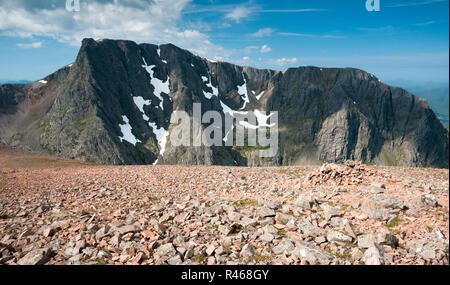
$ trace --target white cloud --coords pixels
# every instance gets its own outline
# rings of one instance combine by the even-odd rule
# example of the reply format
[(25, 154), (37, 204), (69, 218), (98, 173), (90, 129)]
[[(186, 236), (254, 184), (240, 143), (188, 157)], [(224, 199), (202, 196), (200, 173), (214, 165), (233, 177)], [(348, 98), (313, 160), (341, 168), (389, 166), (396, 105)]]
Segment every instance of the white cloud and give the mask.
[(430, 25), (437, 23), (437, 22), (433, 20), (431, 21), (419, 23), (417, 23), (414, 25), (421, 27), (422, 27)]
[(252, 34), (249, 35), (252, 37), (263, 37), (270, 36), (275, 30), (271, 28), (264, 28), (260, 29), (256, 32)]
[(315, 38), (332, 39), (341, 39), (346, 37), (335, 35), (327, 34), (323, 35), (317, 34), (296, 33), (286, 32), (281, 32), (278, 34), (282, 36), (299, 37)]
[(240, 22), (241, 20), (246, 18), (252, 13), (252, 9), (245, 6), (238, 6), (229, 12), (225, 15), (225, 18), (232, 20), (236, 22)]
[(448, 2), (448, 0), (427, 0), (429, 1), (411, 2), (395, 4), (387, 6), (386, 7), (390, 8), (407, 7), (416, 6), (420, 6), (432, 4), (444, 2)]
[(263, 53), (267, 53), (272, 51), (272, 49), (267, 45), (263, 45), (261, 48), (260, 52)]
[(297, 62), (297, 58), (279, 58), (281, 59), (277, 59), (276, 58), (275, 63), (280, 66), (284, 66), (290, 64), (296, 63)]
[(28, 49), (32, 48), (34, 49), (43, 47), (42, 46), (43, 42), (35, 42), (31, 43), (21, 43), (17, 44), (18, 47)]
[(243, 59), (245, 61), (249, 60), (249, 57), (248, 56), (244, 56)]
[(41, 6), (30, 4), (25, 5), (22, 1), (16, 1), (0, 0), (0, 35), (15, 36), (26, 38), (37, 36), (49, 37), (65, 43), (79, 45), (82, 39), (90, 37), (97, 39), (105, 38), (134, 40), (139, 43), (172, 43), (202, 56), (228, 55), (222, 47), (212, 44), (208, 36), (194, 28), (182, 29), (182, 11), (191, 0), (145, 0), (133, 1), (123, 0), (105, 1), (101, 0), (89, 1), (81, 1), (81, 11), (76, 13), (68, 12), (65, 8), (65, 1), (61, 1), (61, 5), (51, 7)]

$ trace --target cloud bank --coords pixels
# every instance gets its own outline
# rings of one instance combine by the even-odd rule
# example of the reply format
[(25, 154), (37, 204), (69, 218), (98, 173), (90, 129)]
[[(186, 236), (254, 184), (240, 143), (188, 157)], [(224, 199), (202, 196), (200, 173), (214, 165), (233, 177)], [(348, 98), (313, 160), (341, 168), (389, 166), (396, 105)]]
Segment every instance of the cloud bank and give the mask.
[(212, 43), (207, 35), (195, 29), (188, 29), (182, 28), (181, 18), (183, 9), (192, 1), (190, 0), (80, 0), (80, 12), (70, 12), (66, 10), (66, 0), (60, 0), (0, 0), (0, 35), (7, 36), (17, 36), (22, 38), (49, 37), (61, 42), (73, 45), (79, 45), (82, 39), (89, 37), (97, 39), (106, 38), (131, 40), (141, 43), (145, 42), (152, 43), (171, 43), (186, 48), (199, 55), (215, 57), (215, 53), (224, 54), (223, 48)]

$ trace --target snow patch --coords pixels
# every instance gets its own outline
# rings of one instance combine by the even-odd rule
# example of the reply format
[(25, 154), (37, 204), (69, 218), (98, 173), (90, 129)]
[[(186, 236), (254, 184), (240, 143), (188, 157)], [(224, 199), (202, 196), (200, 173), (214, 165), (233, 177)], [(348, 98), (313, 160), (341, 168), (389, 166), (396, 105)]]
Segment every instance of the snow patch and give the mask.
[(269, 115), (264, 114), (262, 113), (258, 110), (254, 110), (254, 113), (257, 119), (258, 124), (258, 128), (263, 127), (267, 127), (272, 128), (270, 127), (275, 127), (275, 124), (270, 124), (272, 125), (267, 124), (267, 120), (274, 114), (272, 113)]
[(236, 113), (237, 114), (246, 115), (249, 113), (246, 111), (237, 111), (233, 110), (228, 106), (220, 100), (220, 103), (222, 107), (223, 113), (226, 114), (228, 113), (231, 117), (234, 117)]
[(45, 80), (39, 80), (38, 82), (42, 84), (46, 84), (49, 83)]
[(164, 100), (162, 96), (162, 93), (169, 94), (170, 92), (169, 83), (170, 79), (169, 75), (165, 82), (155, 77), (153, 69), (157, 66), (153, 65), (150, 66), (148, 65), (147, 64), (144, 57), (143, 59), (144, 63), (145, 64), (141, 66), (146, 69), (146, 70), (149, 74), (151, 78), (151, 82), (150, 83), (154, 88), (154, 94), (160, 101), (159, 107), (163, 110), (164, 110), (163, 104)]
[(244, 84), (240, 86), (237, 86), (239, 96), (240, 94), (242, 98), (243, 96), (244, 103), (243, 107), (239, 110), (244, 110), (248, 102), (249, 104), (250, 102), (247, 89), (247, 84), (244, 73), (242, 73), (243, 78), (244, 82)]
[(142, 97), (138, 96), (134, 96), (133, 99), (133, 100), (135, 104), (138, 108), (142, 114), (145, 121), (147, 121), (149, 120), (148, 115), (147, 117), (144, 110), (144, 106), (148, 106), (151, 105), (151, 100), (146, 100)]
[(262, 96), (264, 95), (265, 91), (262, 92), (258, 95), (256, 97), (257, 100), (259, 101)]
[(126, 117), (128, 116), (122, 116), (122, 118), (125, 123), (126, 124), (119, 124), (120, 129), (123, 136), (118, 136), (122, 143), (124, 139), (126, 141), (127, 141), (135, 146), (137, 142), (141, 143), (141, 141), (137, 139), (136, 138), (132, 133), (132, 128), (130, 124), (129, 123), (129, 119)]
[(213, 92), (211, 93), (203, 90), (204, 95), (207, 99), (211, 99), (214, 96), (219, 96), (219, 92), (218, 88), (214, 87), (212, 84), (212, 82), (211, 75), (208, 73), (209, 78), (202, 76), (203, 83), (204, 82), (210, 82), (205, 85), (210, 88), (211, 88)]
[(165, 151), (167, 140), (167, 138), (169, 134), (168, 130), (165, 130), (163, 127), (159, 128), (157, 127), (156, 123), (150, 122), (149, 125), (153, 130), (153, 132), (155, 135), (157, 139), (159, 146), (160, 150), (160, 154), (162, 157)]

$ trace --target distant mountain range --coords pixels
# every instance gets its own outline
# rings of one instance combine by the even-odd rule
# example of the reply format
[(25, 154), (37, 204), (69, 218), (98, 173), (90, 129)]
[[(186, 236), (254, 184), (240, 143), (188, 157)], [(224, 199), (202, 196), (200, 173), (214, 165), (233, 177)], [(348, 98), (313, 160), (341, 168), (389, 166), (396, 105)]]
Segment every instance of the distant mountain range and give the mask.
[[(172, 45), (137, 44), (131, 41), (84, 39), (75, 62), (40, 80), (29, 84), (0, 85), (0, 143), (87, 161), (108, 164), (201, 164), (251, 166), (318, 164), (325, 161), (340, 162), (350, 159), (381, 165), (449, 167), (449, 133), (426, 102), (403, 89), (387, 85), (373, 75), (359, 69), (306, 67), (290, 68), (285, 72), (247, 67), (205, 59)], [(273, 158), (259, 158), (259, 147), (173, 146), (167, 140), (175, 126), (170, 123), (174, 110), (184, 111), (192, 118), (194, 103), (202, 103), (201, 114), (216, 110), (222, 116), (256, 110), (264, 118), (268, 112), (279, 111), (279, 152)], [(222, 128), (222, 139), (236, 130)], [(209, 124), (203, 122), (202, 129), (210, 128)]]
[(25, 84), (30, 83), (33, 81), (25, 80), (12, 80), (4, 79), (0, 79), (0, 84)]
[(449, 123), (449, 82), (435, 82), (423, 83), (419, 84), (415, 82), (411, 81), (395, 81), (389, 83), (395, 86), (399, 86), (405, 89), (419, 97), (426, 99), (428, 103), (439, 118), (442, 122), (448, 125)]

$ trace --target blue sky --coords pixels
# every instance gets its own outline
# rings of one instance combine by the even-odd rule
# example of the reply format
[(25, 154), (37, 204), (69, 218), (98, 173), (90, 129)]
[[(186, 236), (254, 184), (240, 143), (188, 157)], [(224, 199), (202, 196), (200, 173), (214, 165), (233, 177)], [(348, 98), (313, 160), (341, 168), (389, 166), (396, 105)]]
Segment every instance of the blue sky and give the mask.
[(127, 39), (139, 42), (160, 43), (170, 42), (205, 57), (244, 65), (282, 70), (292, 67), (311, 65), (326, 67), (357, 67), (372, 73), (385, 82), (410, 81), (419, 84), (427, 82), (448, 82), (449, 70), (449, 32), (448, 28), (449, 6), (448, 0), (380, 0), (381, 12), (370, 12), (366, 11), (366, 0), (319, 0), (315, 1), (285, 0), (272, 1), (254, 0), (247, 1), (197, 0), (82, 0), (80, 12), (70, 12), (65, 9), (66, 0), (0, 0), (0, 79), (18, 80), (22, 79), (37, 80), (72, 62), (76, 57), (81, 39), (85, 37)]

